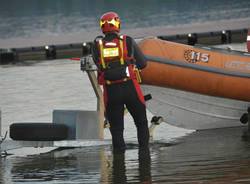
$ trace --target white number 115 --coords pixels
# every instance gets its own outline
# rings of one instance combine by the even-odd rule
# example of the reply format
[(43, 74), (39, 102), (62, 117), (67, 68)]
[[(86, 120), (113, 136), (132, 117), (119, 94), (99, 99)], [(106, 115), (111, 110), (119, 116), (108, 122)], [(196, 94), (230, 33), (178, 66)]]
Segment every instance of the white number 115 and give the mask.
[(208, 62), (209, 58), (209, 54), (202, 53), (193, 51), (191, 53), (191, 59), (196, 61), (207, 62)]

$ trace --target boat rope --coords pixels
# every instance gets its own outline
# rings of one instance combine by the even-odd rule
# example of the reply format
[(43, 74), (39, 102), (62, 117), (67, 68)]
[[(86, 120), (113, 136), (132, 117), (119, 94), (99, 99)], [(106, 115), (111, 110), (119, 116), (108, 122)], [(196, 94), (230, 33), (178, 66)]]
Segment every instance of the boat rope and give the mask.
[(0, 159), (2, 157), (6, 157), (8, 155), (7, 151), (1, 151), (1, 144), (3, 143), (3, 142), (7, 137), (7, 135), (8, 131), (6, 131), (4, 136), (2, 136), (4, 137), (0, 136), (0, 149), (1, 153), (0, 151)]
[(233, 71), (222, 69), (205, 66), (201, 65), (197, 65), (195, 64), (182, 62), (180, 61), (172, 60), (164, 58), (157, 57), (153, 56), (145, 55), (146, 59), (150, 61), (166, 64), (183, 67), (187, 68), (194, 69), (202, 71), (209, 72), (226, 75), (237, 77), (250, 78), (250, 73), (244, 72)]
[(6, 131), (4, 137), (0, 136), (0, 146), (5, 139), (6, 139), (8, 131)]

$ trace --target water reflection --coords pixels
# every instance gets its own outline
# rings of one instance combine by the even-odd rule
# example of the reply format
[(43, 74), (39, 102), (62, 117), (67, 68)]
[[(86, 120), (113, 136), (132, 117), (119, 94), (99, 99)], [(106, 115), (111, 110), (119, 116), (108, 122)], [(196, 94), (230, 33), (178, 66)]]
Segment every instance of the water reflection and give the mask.
[(146, 150), (139, 150), (138, 156), (139, 158), (139, 176), (140, 182), (147, 184), (145, 183), (151, 183), (151, 161), (150, 152), (147, 148)]
[(119, 153), (113, 154), (110, 147), (94, 148), (64, 149), (60, 149), (44, 154), (21, 157), (12, 156), (6, 159), (0, 159), (0, 184), (25, 183), (30, 183), (34, 184), (39, 183), (44, 183), (48, 184), (53, 183), (108, 183), (127, 183), (131, 182), (142, 183), (151, 183), (151, 158), (149, 149), (144, 150), (140, 150), (135, 146), (124, 153)]
[(11, 156), (0, 160), (0, 183), (6, 184), (19, 183), (33, 183), (31, 184), (42, 183), (48, 184), (61, 183), (67, 184), (78, 183), (110, 183), (114, 184), (121, 183), (186, 183), (218, 183), (222, 184), (235, 183), (250, 183), (250, 158), (249, 154), (250, 150), (250, 138), (242, 139), (242, 128), (230, 128), (205, 131), (198, 131), (186, 137), (177, 140), (176, 144), (169, 144), (158, 142), (151, 144), (149, 150), (138, 150), (138, 146), (134, 144), (128, 146), (125, 153), (113, 154), (110, 144), (104, 147), (86, 148), (57, 150), (49, 153), (23, 157)]
[(101, 173), (106, 173), (102, 170), (104, 169), (103, 165), (105, 165), (104, 152), (104, 148), (87, 149), (70, 149), (58, 150), (48, 153), (44, 154), (25, 157), (15, 158), (11, 162), (12, 166), (10, 170), (11, 174), (10, 176), (13, 183), (23, 183), (27, 182), (38, 183), (44, 182), (45, 183), (90, 183), (99, 183)]
[(114, 183), (126, 183), (127, 179), (126, 174), (125, 157), (125, 153), (117, 153), (113, 155), (113, 159), (112, 166), (108, 169), (111, 169), (111, 173), (112, 173), (110, 177), (109, 175), (109, 180), (113, 182)]
[[(111, 170), (111, 174), (112, 173), (109, 177), (110, 184), (111, 183), (115, 183), (113, 184), (119, 183), (123, 184), (128, 182), (128, 180), (132, 180), (130, 179), (132, 178), (128, 179), (127, 175), (127, 171), (129, 176), (132, 173), (129, 173), (131, 169), (127, 166), (129, 168), (126, 168), (126, 157), (125, 153), (114, 153), (112, 157), (113, 157), (112, 164), (108, 169)], [(151, 183), (151, 163), (150, 150), (148, 149), (142, 149), (144, 150), (139, 149), (138, 152), (138, 177), (132, 179), (133, 181), (135, 180), (139, 180), (136, 182), (145, 183)]]

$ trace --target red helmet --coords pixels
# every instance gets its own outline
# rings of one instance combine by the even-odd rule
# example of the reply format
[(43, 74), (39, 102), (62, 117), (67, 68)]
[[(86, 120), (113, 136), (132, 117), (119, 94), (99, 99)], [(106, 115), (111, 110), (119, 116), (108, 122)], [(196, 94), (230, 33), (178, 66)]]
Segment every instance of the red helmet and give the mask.
[(110, 12), (106, 13), (101, 17), (100, 24), (101, 29), (103, 33), (115, 31), (119, 33), (120, 31), (120, 19), (118, 15), (119, 14), (117, 14), (113, 12)]

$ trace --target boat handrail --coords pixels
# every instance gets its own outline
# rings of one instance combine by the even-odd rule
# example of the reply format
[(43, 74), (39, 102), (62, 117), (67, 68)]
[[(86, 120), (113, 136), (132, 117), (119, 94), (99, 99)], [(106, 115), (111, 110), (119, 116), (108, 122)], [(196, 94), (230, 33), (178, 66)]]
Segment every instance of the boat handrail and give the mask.
[(146, 59), (150, 61), (166, 64), (174, 65), (175, 66), (179, 66), (187, 68), (194, 69), (202, 71), (215, 73), (219, 74), (232, 76), (237, 77), (250, 78), (250, 73), (244, 72), (235, 71), (227, 70), (216, 68), (211, 67), (207, 66), (199, 65), (191, 63), (189, 63), (173, 60), (168, 59), (164, 58), (162, 58), (154, 56), (145, 55)]

